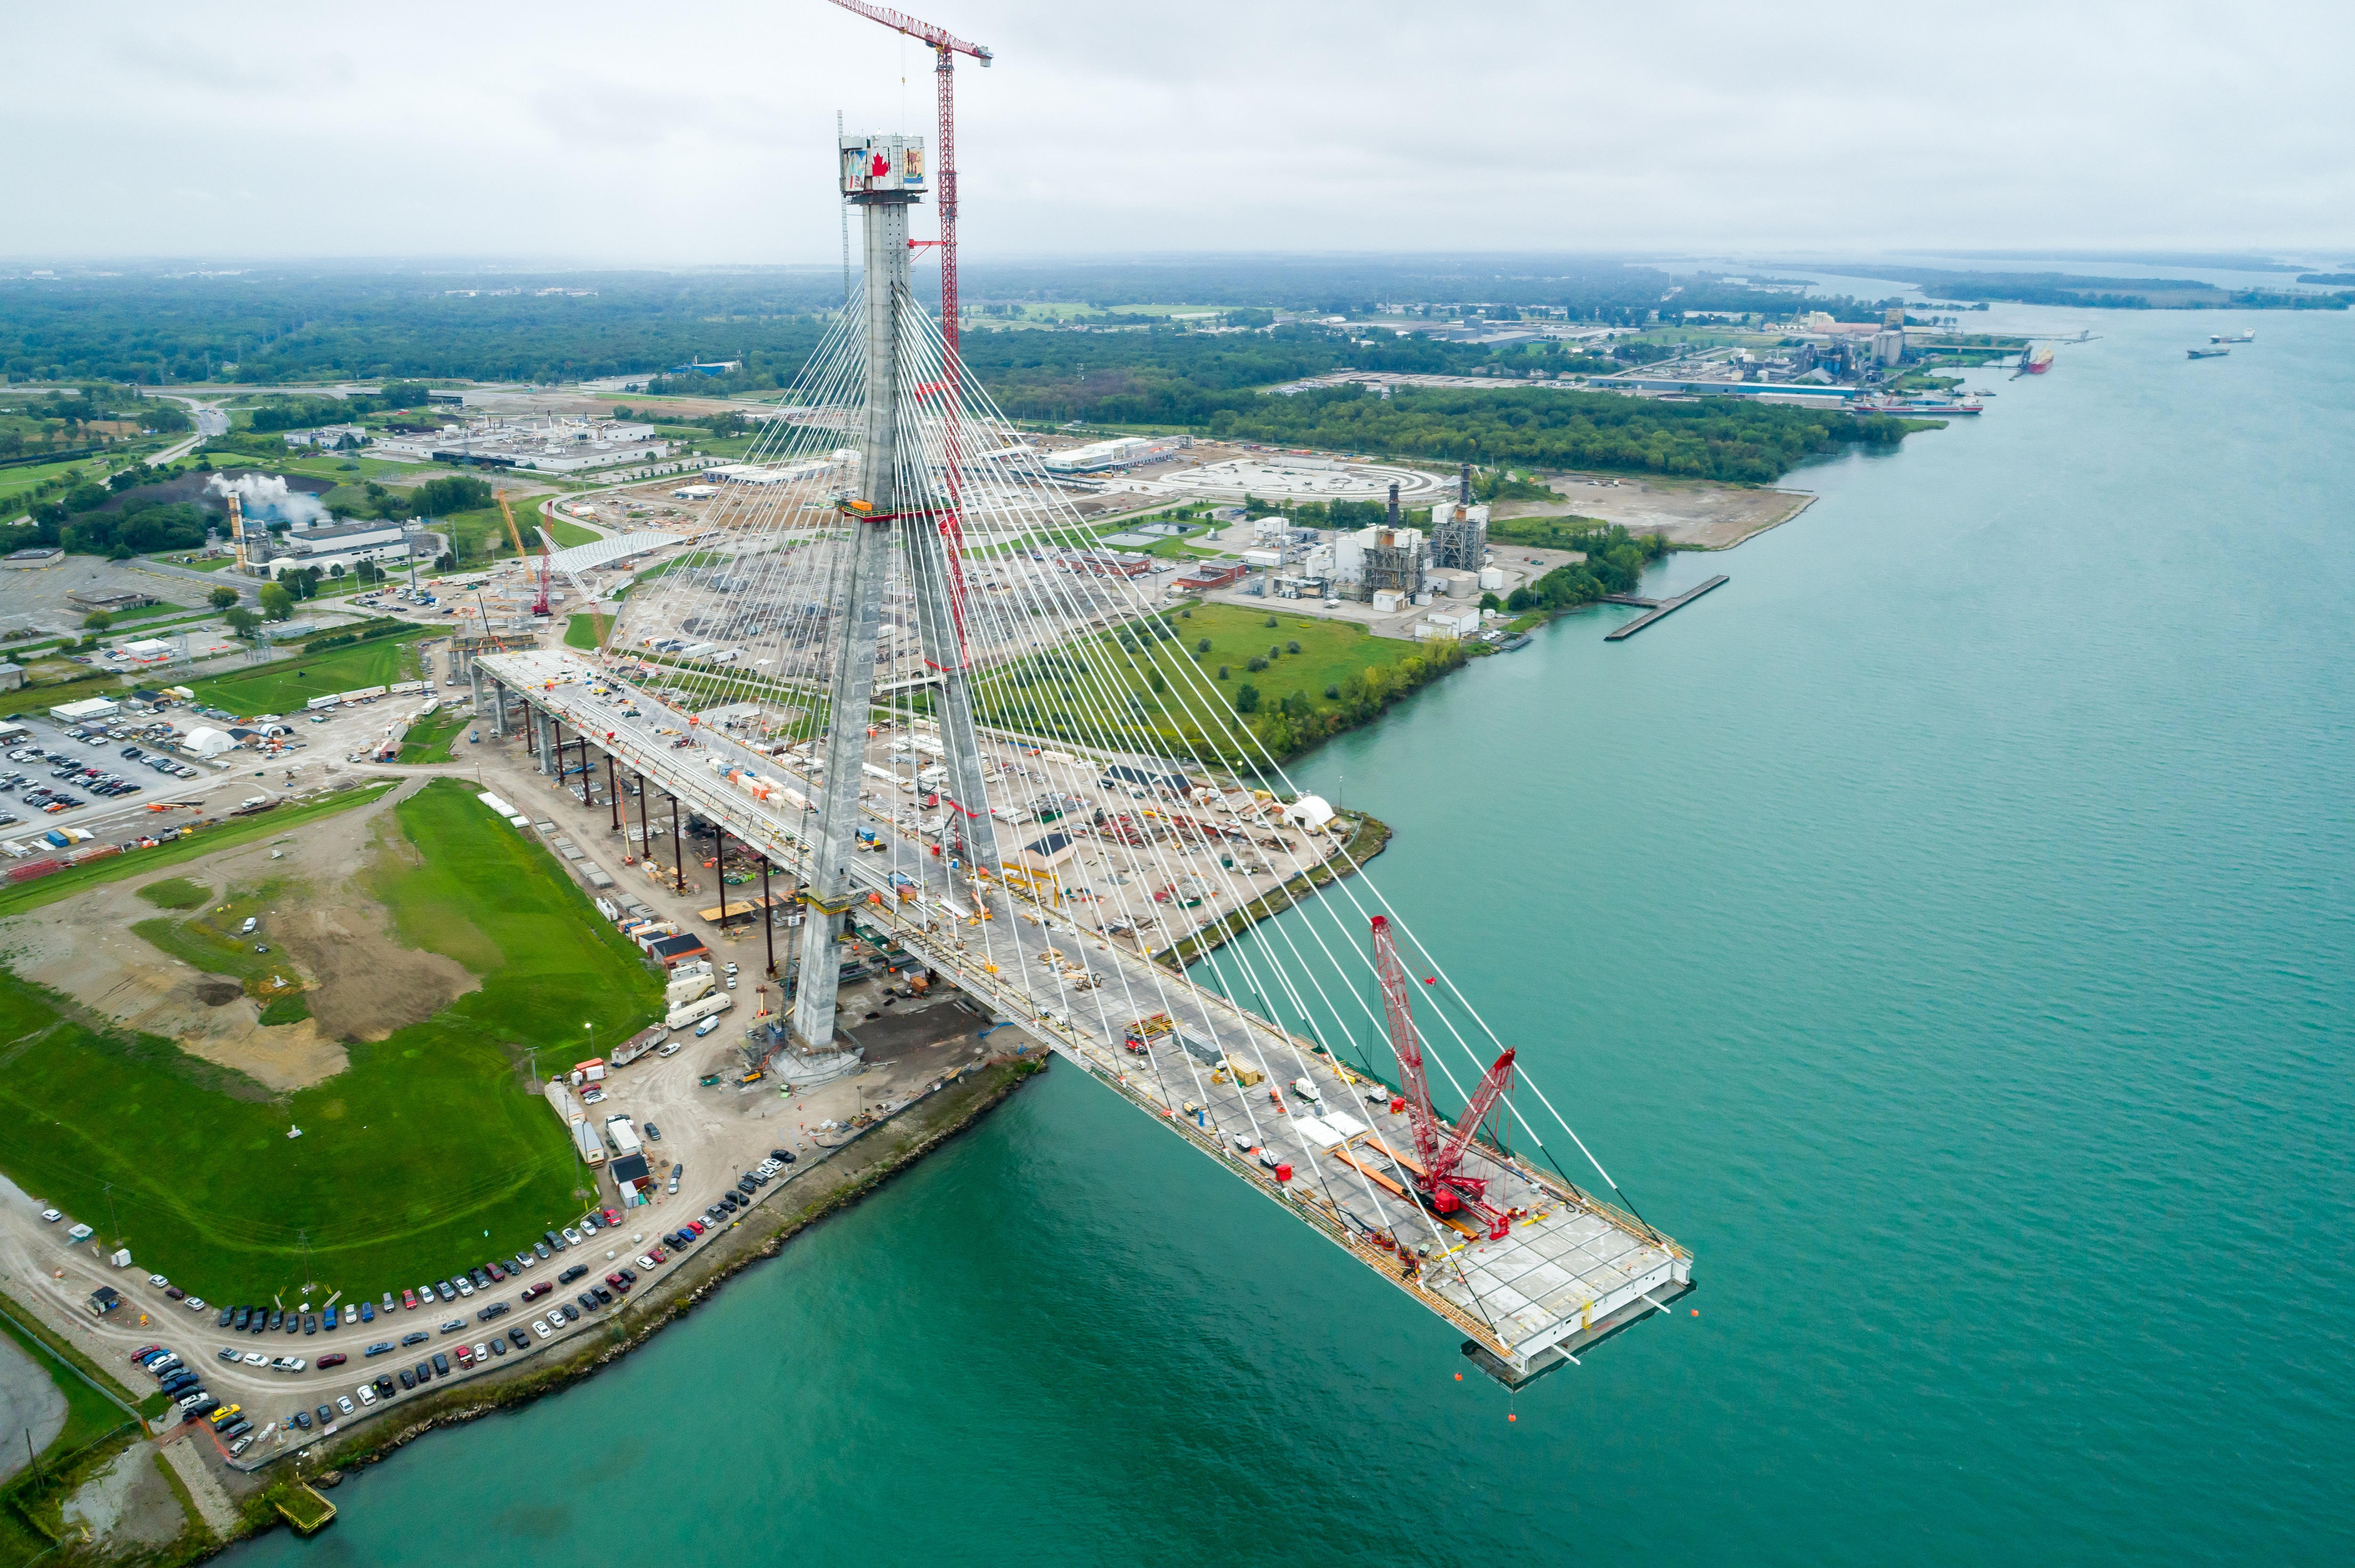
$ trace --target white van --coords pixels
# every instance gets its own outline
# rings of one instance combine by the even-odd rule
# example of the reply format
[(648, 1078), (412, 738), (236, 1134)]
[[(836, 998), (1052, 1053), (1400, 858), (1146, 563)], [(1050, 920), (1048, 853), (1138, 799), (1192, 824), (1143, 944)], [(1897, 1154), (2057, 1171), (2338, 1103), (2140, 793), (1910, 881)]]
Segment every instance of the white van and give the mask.
[(700, 1038), (706, 1036), (719, 1026), (719, 1020), (717, 1016), (707, 1019), (694, 1030), (695, 1037)]

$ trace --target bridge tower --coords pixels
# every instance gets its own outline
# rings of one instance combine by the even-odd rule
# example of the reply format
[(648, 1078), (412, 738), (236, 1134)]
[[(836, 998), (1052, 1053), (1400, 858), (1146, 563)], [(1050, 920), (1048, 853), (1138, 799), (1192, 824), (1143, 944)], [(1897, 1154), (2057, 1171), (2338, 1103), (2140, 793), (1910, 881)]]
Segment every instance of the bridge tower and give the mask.
[(807, 907), (792, 1022), (794, 1044), (807, 1053), (832, 1050), (840, 961), (837, 951), (853, 898), (850, 881), (883, 598), (896, 556), (906, 563), (925, 663), (931, 673), (950, 780), (942, 797), (954, 830), (943, 835), (966, 865), (996, 870), (996, 850), (970, 704), (957, 564), (955, 383), (932, 390), (948, 401), (952, 422), (936, 478), (912, 409), (902, 405), (902, 327), (905, 313), (922, 309), (910, 291), (909, 211), (927, 188), (922, 137), (873, 135), (840, 139), (842, 196), (861, 209), (864, 244), (864, 427), (858, 493), (841, 508), (852, 536), (847, 588), (836, 623), (825, 781), (812, 843), (813, 874), (801, 897)]

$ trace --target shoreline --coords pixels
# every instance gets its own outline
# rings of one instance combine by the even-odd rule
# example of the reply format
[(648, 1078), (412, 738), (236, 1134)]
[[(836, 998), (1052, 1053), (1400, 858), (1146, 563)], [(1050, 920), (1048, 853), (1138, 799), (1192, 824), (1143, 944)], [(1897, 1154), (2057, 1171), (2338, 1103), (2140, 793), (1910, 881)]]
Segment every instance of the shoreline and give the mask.
[[(1338, 855), (1295, 874), (1273, 889), (1229, 912), (1217, 922), (1149, 955), (1151, 962), (1183, 974), (1187, 968), (1253, 928), (1262, 920), (1273, 918), (1297, 906), (1304, 898), (1341, 878), (1353, 874), (1386, 848), (1394, 831), (1369, 814), (1361, 814), (1356, 832)], [(1333, 870), (1334, 861), (1342, 863), (1342, 869)], [(1183, 948), (1192, 949), (1181, 958)]]
[[(985, 1118), (1047, 1066), (1048, 1052), (1034, 1048), (990, 1057), (893, 1113), (774, 1188), (717, 1234), (681, 1267), (642, 1295), (625, 1300), (594, 1330), (421, 1399), (337, 1440), (314, 1439), (253, 1460), (203, 1467), (234, 1510), (240, 1528), (230, 1533), (193, 1526), (162, 1552), (126, 1551), (118, 1554), (163, 1564), (199, 1562), (284, 1521), (282, 1504), (308, 1488), (333, 1489), (438, 1428), (459, 1425), (536, 1401), (592, 1376), (681, 1319), (742, 1271), (778, 1254), (800, 1232), (855, 1204)], [(161, 1457), (195, 1429), (176, 1425), (139, 1438)]]

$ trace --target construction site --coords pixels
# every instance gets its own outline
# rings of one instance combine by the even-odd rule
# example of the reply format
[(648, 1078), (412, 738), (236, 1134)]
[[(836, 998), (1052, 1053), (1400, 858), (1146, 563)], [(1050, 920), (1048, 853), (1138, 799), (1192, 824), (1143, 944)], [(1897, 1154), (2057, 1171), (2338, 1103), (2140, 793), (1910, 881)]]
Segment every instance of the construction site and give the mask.
[[(522, 736), (541, 774), (595, 811), (637, 875), (686, 890), (691, 839), (722, 928), (747, 918), (762, 936), (762, 972), (783, 994), (741, 1031), (762, 1072), (815, 1086), (862, 1069), (845, 953), (894, 958), (1024, 1029), (1448, 1322), (1480, 1369), (1512, 1385), (1553, 1370), (1690, 1288), (1689, 1255), (1625, 1207), (1599, 1161), (1577, 1181), (1554, 1150), (1587, 1152), (1545, 1096), (1347, 853), (1349, 821), (1294, 784), (1127, 573), (1073, 568), (1062, 546), (1079, 517), (957, 354), (951, 67), (973, 45), (926, 30), (941, 69), (940, 159), (915, 135), (845, 135), (837, 148), (839, 188), (863, 234), (863, 281), (785, 402), (820, 416), (769, 422), (735, 477), (718, 475), (700, 522), (730, 543), (725, 557), (639, 578), (593, 649), (481, 653), (470, 665), (476, 708), (498, 736)], [(938, 197), (943, 311), (923, 310), (910, 287), (911, 216)], [(1226, 913), (1276, 914), (1278, 889), (1317, 890), (1242, 944), (1184, 943)], [(1424, 540), (1374, 529), (1365, 571), (1419, 576)], [(1452, 1005), (1419, 1019), (1407, 964)], [(1479, 521), (1449, 514), (1445, 545), (1459, 554)]]

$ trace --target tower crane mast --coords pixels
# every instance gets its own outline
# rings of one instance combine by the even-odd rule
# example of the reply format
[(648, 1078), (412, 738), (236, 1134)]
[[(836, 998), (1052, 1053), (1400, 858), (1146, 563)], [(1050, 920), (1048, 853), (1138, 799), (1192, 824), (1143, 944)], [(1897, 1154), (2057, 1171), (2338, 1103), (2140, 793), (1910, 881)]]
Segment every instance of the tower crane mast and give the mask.
[(935, 54), (938, 146), (936, 150), (942, 260), (942, 329), (954, 362), (958, 345), (959, 301), (956, 228), (959, 207), (954, 126), (954, 57), (960, 52), (976, 59), (986, 69), (995, 58), (987, 47), (967, 42), (940, 27), (891, 8), (858, 0), (830, 0), (839, 7), (879, 23), (922, 43)]

